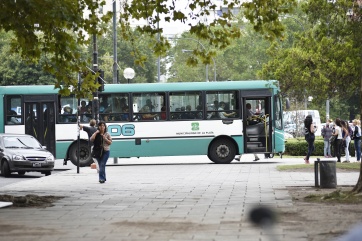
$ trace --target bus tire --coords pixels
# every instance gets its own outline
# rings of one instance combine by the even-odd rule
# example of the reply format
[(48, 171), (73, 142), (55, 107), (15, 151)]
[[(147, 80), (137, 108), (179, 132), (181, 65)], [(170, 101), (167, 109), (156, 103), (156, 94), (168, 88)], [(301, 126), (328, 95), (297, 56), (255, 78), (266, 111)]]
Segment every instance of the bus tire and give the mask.
[(212, 142), (211, 147), (210, 145), (209, 153), (208, 155), (211, 161), (218, 164), (228, 164), (232, 161), (234, 160), (236, 153), (236, 149), (234, 143), (230, 140), (226, 138), (221, 138)]
[[(80, 144), (80, 161), (79, 166), (82, 167), (89, 166), (93, 163), (93, 159), (91, 155), (91, 149), (89, 145), (88, 147), (88, 142), (84, 141), (81, 141)], [(76, 141), (75, 144), (74, 142), (70, 148), (69, 155), (70, 162), (71, 161), (76, 167), (77, 165), (77, 159), (78, 147)]]

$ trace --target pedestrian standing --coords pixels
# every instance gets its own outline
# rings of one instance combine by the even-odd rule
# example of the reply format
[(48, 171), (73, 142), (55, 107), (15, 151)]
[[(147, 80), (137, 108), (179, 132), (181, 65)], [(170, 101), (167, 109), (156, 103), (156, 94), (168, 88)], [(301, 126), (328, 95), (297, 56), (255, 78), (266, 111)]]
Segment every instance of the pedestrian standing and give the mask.
[(315, 148), (314, 144), (315, 138), (315, 134), (316, 128), (314, 124), (313, 125), (313, 120), (311, 115), (307, 115), (304, 121), (305, 131), (305, 140), (307, 141), (308, 145), (308, 149), (306, 157), (304, 158), (305, 164), (309, 164), (309, 159), (311, 155)]
[(341, 154), (342, 136), (342, 127), (341, 120), (338, 118), (336, 118), (335, 123), (335, 130), (333, 134), (335, 136), (337, 136), (336, 141), (335, 139), (334, 146), (335, 154), (337, 157), (337, 162), (341, 162)]
[(100, 121), (98, 125), (98, 128), (96, 132), (91, 136), (90, 140), (94, 142), (94, 150), (100, 150), (100, 154), (95, 157), (97, 159), (99, 166), (99, 182), (103, 184), (106, 180), (106, 174), (105, 169), (107, 161), (110, 155), (110, 145), (112, 144), (112, 140), (111, 136), (107, 131), (107, 127), (105, 122), (104, 121)]
[(333, 132), (332, 125), (332, 120), (328, 119), (330, 120), (327, 120), (326, 124), (321, 131), (322, 136), (324, 139), (324, 157), (328, 158), (332, 157), (331, 152), (331, 145), (329, 141), (329, 139), (332, 135), (332, 130)]
[[(96, 123), (96, 120), (92, 119), (91, 119), (89, 123), (90, 126), (79, 125), (80, 129), (81, 130), (85, 131), (88, 135), (88, 144), (90, 148), (90, 154), (92, 151), (93, 143), (90, 139), (92, 135), (96, 132), (97, 128), (95, 127)], [(99, 171), (99, 166), (97, 160), (94, 158), (92, 158), (96, 165), (97, 171), (98, 173)]]
[(349, 160), (350, 157), (349, 152), (349, 145), (351, 140), (350, 135), (349, 126), (347, 121), (341, 120), (342, 130), (342, 147), (344, 148), (345, 152), (345, 156), (346, 160), (342, 162), (347, 163), (351, 162)]
[(361, 135), (360, 120), (356, 119), (354, 119), (353, 122), (354, 130), (353, 135), (354, 145), (356, 153), (356, 158), (358, 162), (361, 160)]

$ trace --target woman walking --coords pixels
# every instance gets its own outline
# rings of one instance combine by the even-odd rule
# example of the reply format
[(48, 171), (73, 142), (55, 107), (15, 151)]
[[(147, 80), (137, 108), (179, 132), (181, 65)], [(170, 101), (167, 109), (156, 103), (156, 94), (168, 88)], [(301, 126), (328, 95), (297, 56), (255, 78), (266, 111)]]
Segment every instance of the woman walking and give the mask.
[(361, 159), (361, 135), (360, 120), (356, 119), (354, 119), (353, 122), (354, 130), (353, 135), (354, 145), (356, 152), (356, 156), (358, 163)]
[(98, 128), (96, 132), (91, 136), (90, 140), (93, 141), (94, 145), (93, 150), (95, 154), (94, 158), (96, 158), (98, 162), (99, 166), (99, 182), (103, 184), (106, 180), (106, 175), (105, 170), (106, 164), (110, 154), (110, 145), (112, 144), (112, 140), (111, 136), (107, 131), (107, 127), (105, 122), (101, 121), (100, 121), (98, 125)]
[(335, 139), (334, 146), (335, 154), (337, 157), (337, 162), (341, 162), (341, 153), (342, 135), (342, 127), (341, 120), (338, 118), (336, 118), (335, 123), (335, 130), (333, 134), (331, 135), (337, 136), (336, 141)]
[(305, 140), (307, 141), (308, 145), (308, 149), (306, 157), (304, 158), (305, 164), (309, 164), (309, 159), (311, 155), (315, 148), (314, 144), (315, 138), (315, 127), (313, 123), (313, 120), (311, 115), (307, 115), (304, 121), (305, 131)]

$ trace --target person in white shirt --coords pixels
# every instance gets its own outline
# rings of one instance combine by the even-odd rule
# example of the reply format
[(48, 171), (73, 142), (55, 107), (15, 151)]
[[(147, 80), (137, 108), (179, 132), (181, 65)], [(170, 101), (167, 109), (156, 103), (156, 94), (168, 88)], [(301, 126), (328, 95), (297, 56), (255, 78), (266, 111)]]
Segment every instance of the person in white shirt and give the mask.
[(336, 118), (335, 123), (335, 130), (333, 134), (331, 134), (337, 136), (337, 138), (335, 142), (334, 141), (335, 154), (337, 157), (337, 162), (341, 162), (341, 153), (342, 135), (342, 127), (341, 120), (338, 118)]

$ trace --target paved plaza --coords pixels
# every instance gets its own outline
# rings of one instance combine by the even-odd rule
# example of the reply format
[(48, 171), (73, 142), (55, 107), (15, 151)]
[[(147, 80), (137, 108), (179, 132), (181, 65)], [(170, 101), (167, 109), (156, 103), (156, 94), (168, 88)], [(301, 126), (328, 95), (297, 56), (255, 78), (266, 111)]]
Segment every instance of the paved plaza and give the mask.
[[(306, 233), (283, 228), (277, 224), (273, 230), (265, 230), (254, 226), (248, 219), (249, 211), (259, 205), (267, 205), (278, 212), (278, 208), (292, 207), (292, 200), (286, 189), (287, 186), (315, 186), (314, 173), (302, 172), (280, 172), (275, 169), (277, 165), (302, 163), (303, 160), (291, 158), (262, 159), (258, 162), (252, 162), (253, 155), (244, 155), (241, 162), (235, 162), (225, 165), (214, 164), (203, 156), (165, 157), (119, 159), (117, 164), (113, 164), (113, 158), (109, 160), (106, 168), (107, 180), (105, 184), (99, 184), (97, 171), (88, 167), (80, 168), (80, 174), (71, 163), (63, 167), (61, 160), (57, 160), (57, 168), (70, 168), (70, 170), (56, 173), (45, 177), (30, 179), (5, 186), (0, 188), (0, 194), (23, 195), (27, 194), (64, 196), (65, 198), (55, 202), (54, 206), (45, 208), (0, 208), (0, 240), (12, 241), (19, 240), (52, 240), (56, 241), (71, 240), (152, 240), (156, 241), (169, 240), (193, 240), (197, 241), (216, 240), (224, 241), (233, 240), (253, 241), (274, 240), (307, 240)], [(337, 173), (337, 185), (354, 185), (360, 173)]]

